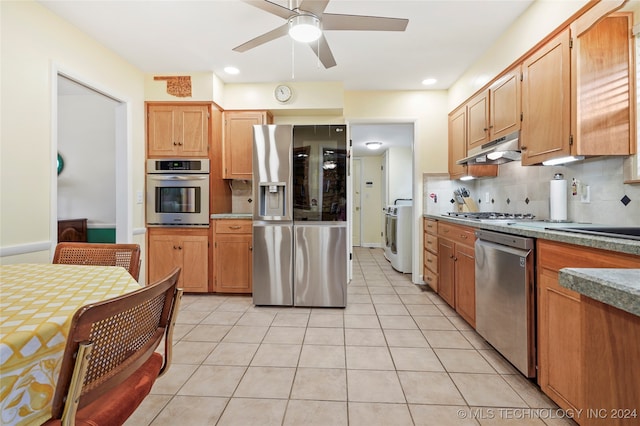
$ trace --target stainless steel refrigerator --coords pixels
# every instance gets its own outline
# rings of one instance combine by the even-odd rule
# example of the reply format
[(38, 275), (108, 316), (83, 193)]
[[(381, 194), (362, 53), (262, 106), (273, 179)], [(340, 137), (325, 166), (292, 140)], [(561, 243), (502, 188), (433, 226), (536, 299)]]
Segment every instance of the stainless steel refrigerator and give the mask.
[(345, 307), (347, 302), (346, 294), (347, 280), (347, 150), (345, 125), (268, 125), (254, 127), (253, 166), (253, 300), (255, 305), (273, 305), (317, 307)]

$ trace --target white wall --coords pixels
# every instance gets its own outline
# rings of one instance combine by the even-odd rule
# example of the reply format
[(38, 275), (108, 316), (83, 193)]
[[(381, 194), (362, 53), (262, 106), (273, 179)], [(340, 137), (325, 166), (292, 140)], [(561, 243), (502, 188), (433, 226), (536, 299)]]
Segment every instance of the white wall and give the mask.
[(73, 95), (59, 96), (58, 105), (58, 151), (64, 159), (64, 169), (58, 177), (57, 218), (62, 219), (87, 218), (90, 226), (97, 225), (108, 225), (115, 227), (116, 218), (115, 137), (115, 101), (97, 93), (82, 95)]
[(387, 173), (388, 191), (387, 199), (383, 204), (389, 205), (394, 203), (394, 200), (401, 199), (413, 199), (412, 189), (413, 191), (412, 168), (413, 159), (411, 147), (395, 147), (387, 149), (387, 163), (385, 168)]
[(52, 196), (56, 186), (55, 138), (55, 111), (57, 102), (54, 96), (57, 78), (55, 70), (60, 70), (72, 77), (126, 102), (128, 106), (128, 126), (126, 130), (130, 162), (123, 167), (133, 180), (126, 196), (131, 196), (131, 219), (134, 232), (133, 241), (144, 247), (144, 216), (143, 205), (135, 204), (135, 191), (144, 189), (144, 75), (129, 63), (34, 1), (4, 2), (0, 4), (1, 74), (1, 96), (3, 107), (1, 111), (0, 170), (0, 203), (2, 210), (0, 221), (0, 263), (12, 263), (26, 261), (49, 262), (51, 258), (52, 230), (57, 213)]
[(533, 47), (585, 5), (588, 0), (555, 1), (545, 0), (539, 0), (534, 2), (494, 44), (483, 54), (481, 58), (468, 68), (449, 90), (449, 101), (448, 112), (453, 110), (487, 83), (497, 76), (525, 53)]

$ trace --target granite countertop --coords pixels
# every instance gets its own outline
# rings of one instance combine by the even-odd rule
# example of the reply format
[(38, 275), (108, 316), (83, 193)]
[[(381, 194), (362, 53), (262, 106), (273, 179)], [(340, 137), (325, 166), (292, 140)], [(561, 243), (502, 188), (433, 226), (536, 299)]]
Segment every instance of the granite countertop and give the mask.
[(211, 213), (210, 218), (214, 220), (219, 219), (246, 219), (251, 220), (252, 218), (252, 214), (250, 213), (221, 213), (219, 214), (212, 214)]
[[(639, 269), (578, 268), (564, 268), (560, 270), (559, 277), (560, 285), (594, 299), (636, 315), (640, 316), (640, 257), (638, 263)], [(562, 226), (575, 226), (580, 224), (557, 223), (538, 221), (509, 223), (481, 222), (475, 220), (425, 214), (426, 218), (500, 232), (529, 237), (561, 242), (583, 246), (636, 255), (640, 255), (640, 241), (628, 239), (576, 234), (549, 228), (558, 228)]]
[(640, 269), (617, 269), (595, 268), (562, 268), (559, 273), (559, 281), (562, 286), (604, 303), (626, 311), (640, 317)]
[(636, 240), (588, 235), (565, 232), (552, 229), (562, 227), (584, 225), (576, 223), (559, 223), (539, 221), (524, 221), (512, 223), (481, 222), (476, 220), (457, 218), (440, 215), (423, 214), (423, 217), (431, 219), (464, 225), (472, 227), (523, 236), (561, 242), (629, 254), (640, 255), (640, 241)]

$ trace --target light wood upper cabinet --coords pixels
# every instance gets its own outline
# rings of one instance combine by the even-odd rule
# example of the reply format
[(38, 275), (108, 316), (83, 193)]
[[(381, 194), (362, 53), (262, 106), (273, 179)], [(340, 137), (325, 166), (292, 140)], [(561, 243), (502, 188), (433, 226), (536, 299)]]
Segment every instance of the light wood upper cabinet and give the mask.
[(635, 126), (635, 103), (632, 76), (635, 72), (630, 31), (633, 19), (629, 13), (614, 13), (598, 20), (588, 13), (575, 21), (565, 30), (524, 61), (523, 69), (523, 116), (521, 145), (523, 165), (538, 164), (546, 160), (566, 156), (628, 155), (635, 152), (636, 131)]
[(147, 104), (147, 157), (207, 157), (209, 144), (209, 105), (179, 104)]
[(208, 292), (209, 263), (208, 249), (209, 229), (182, 229), (148, 228), (148, 282), (154, 282), (163, 277), (176, 267), (181, 268), (178, 284), (186, 292)]
[[(572, 68), (572, 97), (575, 101), (575, 106), (572, 110), (572, 133), (574, 138), (573, 155), (628, 155), (635, 152), (635, 103), (632, 77), (635, 73), (633, 44), (630, 32), (632, 25), (632, 15), (628, 13), (615, 13), (582, 31), (580, 18), (571, 26), (574, 42), (571, 54)], [(586, 15), (583, 19), (587, 20), (590, 16)]]
[(490, 119), (489, 124), (490, 140), (494, 140), (514, 132), (521, 129), (521, 79), (522, 73), (520, 64), (501, 76), (491, 85), (489, 90), (490, 108)]
[(518, 65), (501, 76), (487, 89), (480, 92), (467, 102), (468, 126), (468, 133), (467, 152), (480, 147), (486, 143), (516, 131), (520, 129), (521, 99), (521, 69)]
[(490, 118), (489, 103), (489, 90), (485, 90), (473, 97), (467, 104), (468, 126), (468, 130), (467, 153), (475, 148), (480, 148), (482, 144), (488, 143), (491, 139), (489, 122)]
[(540, 163), (545, 160), (561, 156), (570, 151), (570, 36), (568, 28), (551, 40), (524, 61), (523, 66), (523, 84), (522, 105), (523, 117), (521, 137), (522, 164), (527, 165)]
[(272, 115), (267, 111), (225, 111), (223, 114), (224, 123), (223, 144), (223, 178), (228, 179), (241, 179), (252, 180), (252, 157), (253, 135), (253, 125), (272, 124)]
[(466, 166), (457, 164), (456, 161), (466, 157), (467, 135), (467, 110), (465, 104), (449, 114), (448, 133), (448, 141), (449, 145), (448, 154), (448, 169), (451, 180), (466, 175)]

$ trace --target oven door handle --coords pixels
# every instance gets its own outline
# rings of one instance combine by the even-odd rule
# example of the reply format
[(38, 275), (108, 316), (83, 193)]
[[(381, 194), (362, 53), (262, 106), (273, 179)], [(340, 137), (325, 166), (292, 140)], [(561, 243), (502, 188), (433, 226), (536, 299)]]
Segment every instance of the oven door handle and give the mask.
[(204, 180), (208, 179), (209, 175), (198, 176), (200, 175), (191, 175), (187, 176), (175, 175), (158, 175), (160, 176), (153, 175), (148, 176), (151, 180), (166, 181), (187, 181), (200, 180)]

